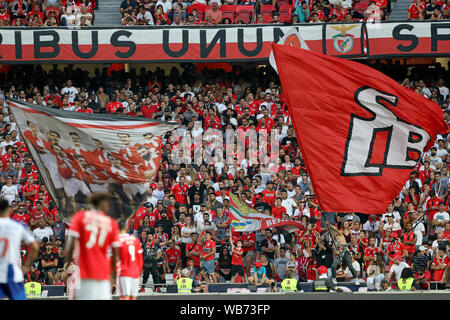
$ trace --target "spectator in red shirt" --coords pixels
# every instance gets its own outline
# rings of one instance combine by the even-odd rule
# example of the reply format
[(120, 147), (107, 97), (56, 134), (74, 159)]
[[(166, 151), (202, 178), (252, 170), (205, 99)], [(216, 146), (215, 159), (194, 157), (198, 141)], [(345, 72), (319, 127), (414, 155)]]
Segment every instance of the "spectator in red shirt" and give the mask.
[(123, 105), (122, 103), (118, 101), (117, 95), (114, 94), (111, 102), (109, 102), (106, 106), (106, 111), (109, 113), (115, 113), (119, 110), (117, 109), (123, 109)]
[(215, 283), (217, 283), (217, 277), (214, 270), (215, 259), (216, 247), (216, 243), (212, 239), (212, 235), (210, 231), (205, 231), (205, 240), (203, 244), (202, 252), (201, 257), (201, 261), (202, 273), (204, 278), (207, 283), (210, 283), (211, 279)]
[(29, 214), (25, 212), (25, 205), (21, 204), (18, 206), (18, 210), (11, 216), (12, 219), (22, 223), (23, 224), (27, 227), (28, 227), (28, 223), (29, 223), (31, 218), (30, 218)]
[(175, 246), (175, 242), (173, 240), (169, 240), (169, 248), (165, 250), (165, 258), (166, 272), (169, 273), (174, 273), (177, 269), (180, 264), (181, 252), (180, 248), (179, 248)]
[(431, 224), (435, 214), (439, 211), (439, 204), (443, 200), (436, 196), (435, 190), (431, 189), (428, 193), (428, 194), (430, 198), (426, 203), (426, 211), (428, 220), (427, 223)]
[(272, 216), (274, 216), (276, 218), (282, 219), (283, 214), (286, 213), (286, 208), (282, 206), (282, 198), (277, 196), (275, 205), (272, 210)]
[(187, 195), (189, 188), (189, 186), (185, 184), (185, 177), (181, 176), (183, 177), (179, 177), (179, 183), (174, 185), (172, 189), (171, 188), (171, 192), (175, 197), (176, 202), (182, 204), (186, 204), (187, 202)]
[(438, 252), (432, 263), (431, 270), (433, 270), (433, 281), (443, 282), (447, 282), (447, 284), (450, 284), (450, 273), (449, 275), (450, 267), (449, 269), (450, 263), (450, 259), (446, 254), (446, 248), (441, 246), (440, 248), (439, 246)]
[(424, 3), (419, 0), (414, 0), (412, 4), (410, 6), (408, 10), (408, 20), (424, 20), (425, 16), (424, 11), (426, 7)]
[(272, 181), (268, 181), (266, 184), (266, 189), (261, 192), (263, 194), (263, 198), (262, 201), (265, 202), (271, 206), (272, 209), (275, 206), (276, 194), (276, 193), (277, 192), (273, 191), (273, 183)]
[(431, 275), (430, 271), (429, 271), (422, 267), (420, 267), (414, 275), (416, 287), (416, 289), (423, 290), (428, 290), (430, 286)]
[(1, 3), (0, 6), (0, 20), (2, 21), (3, 25), (9, 25), (10, 23), (10, 16), (8, 12), (7, 13), (7, 9), (3, 3)]
[(34, 178), (30, 176), (27, 178), (27, 182), (22, 186), (22, 193), (25, 198), (26, 199), (30, 199), (28, 200), (34, 201), (35, 197), (38, 192), (39, 188), (34, 182)]

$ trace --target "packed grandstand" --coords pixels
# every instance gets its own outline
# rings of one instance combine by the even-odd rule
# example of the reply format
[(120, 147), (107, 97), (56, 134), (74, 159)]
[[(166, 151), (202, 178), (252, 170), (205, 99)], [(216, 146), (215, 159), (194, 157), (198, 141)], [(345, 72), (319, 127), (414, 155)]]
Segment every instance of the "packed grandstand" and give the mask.
[[(375, 21), (388, 20), (391, 9), (391, 1), (387, 0), (372, 1), (366, 0), (355, 1), (345, 0), (304, 1), (272, 0), (257, 1), (217, 0), (173, 1), (169, 0), (147, 1), (123, 0), (120, 6), (121, 20), (122, 24), (127, 26), (142, 25), (208, 25), (231, 24), (306, 23)], [(95, 12), (99, 4), (95, 1), (70, 1), (51, 0), (47, 1), (5, 1), (0, 4), (0, 26), (31, 26), (35, 27), (44, 26), (93, 26), (95, 19)], [(414, 0), (408, 10), (408, 20), (431, 20), (435, 21), (448, 19), (450, 11), (446, 1), (432, 0), (426, 1)]]
[[(276, 71), (267, 63), (273, 42), (285, 41), (292, 46), (304, 48), (304, 40), (312, 52), (352, 59), (376, 69), (408, 90), (439, 105), (445, 122), (450, 122), (450, 52), (447, 21), (450, 13), (450, 0), (413, 0), (405, 10), (403, 22), (390, 18), (394, 5), (401, 2), (361, 0), (124, 0), (114, 8), (121, 16), (105, 28), (96, 24), (96, 12), (110, 4), (99, 0), (15, 0), (0, 2), (0, 114), (0, 198), (7, 200), (12, 209), (10, 217), (31, 232), (39, 247), (38, 256), (30, 262), (31, 248), (23, 243), (20, 253), (24, 274), (24, 283), (38, 283), (57, 295), (73, 296), (79, 286), (80, 268), (67, 254), (72, 217), (75, 212), (87, 208), (88, 197), (96, 190), (119, 194), (121, 210), (126, 205), (125, 233), (137, 237), (143, 250), (139, 284), (139, 293), (176, 291), (177, 280), (187, 277), (193, 280), (198, 291), (225, 291), (238, 288), (263, 287), (262, 291), (281, 291), (283, 280), (292, 278), (299, 282), (298, 290), (312, 291), (311, 284), (325, 274), (342, 288), (353, 291), (398, 291), (401, 278), (415, 279), (411, 290), (444, 290), (450, 287), (450, 161), (448, 135), (431, 136), (434, 146), (422, 156), (399, 193), (381, 214), (325, 212), (319, 203), (301, 149), (286, 92)], [(99, 124), (88, 122), (91, 115), (103, 115), (111, 129), (121, 129), (119, 122), (143, 121), (129, 131), (152, 122), (179, 126), (156, 138), (151, 134), (144, 147), (130, 146), (126, 136), (113, 136), (122, 145), (114, 152), (101, 134), (88, 136), (95, 143), (85, 144), (87, 139), (59, 124), (58, 131), (47, 124), (17, 119), (12, 108), (50, 114), (59, 120), (65, 117), (103, 131)], [(237, 134), (262, 131), (276, 136), (271, 145), (251, 144), (245, 135), (240, 150), (237, 142), (231, 142), (231, 150), (214, 145), (218, 135), (226, 141), (227, 129)], [(281, 226), (241, 232), (246, 225), (236, 219), (238, 210), (262, 214), (279, 220)], [(296, 27), (301, 38), (285, 40), (292, 26)], [(263, 147), (278, 151), (275, 158), (262, 157)], [(326, 148), (331, 141), (318, 141), (317, 148)], [(96, 168), (89, 152), (103, 163)], [(333, 92), (323, 89), (323, 96), (333, 99)], [(341, 256), (343, 247), (349, 251), (348, 259)], [(141, 171), (137, 163), (144, 160), (146, 168)], [(214, 254), (203, 257), (214, 246)]]
[[(237, 66), (227, 72), (220, 69), (204, 69), (197, 73), (194, 64), (185, 64), (168, 72), (161, 68), (118, 71), (97, 69), (91, 75), (79, 68), (43, 68), (39, 66), (15, 66), (2, 75), (1, 114), (1, 196), (10, 202), (13, 209), (11, 217), (27, 226), (33, 233), (40, 247), (39, 255), (24, 280), (50, 285), (74, 286), (76, 275), (74, 265), (65, 263), (64, 245), (67, 240), (68, 223), (63, 212), (59, 211), (42, 181), (6, 102), (6, 97), (47, 108), (86, 113), (122, 115), (167, 121), (177, 121), (189, 131), (201, 133), (212, 127), (222, 132), (226, 129), (257, 129), (276, 130), (279, 134), (279, 161), (276, 170), (264, 171), (262, 163), (236, 162), (231, 165), (221, 163), (173, 164), (173, 151), (180, 140), (167, 133), (162, 141), (162, 159), (156, 178), (146, 184), (148, 198), (143, 199), (138, 210), (129, 217), (127, 232), (138, 237), (144, 249), (144, 266), (140, 291), (145, 292), (145, 285), (173, 284), (181, 275), (182, 269), (187, 268), (192, 279), (216, 283), (253, 282), (255, 264), (265, 266), (265, 284), (280, 283), (292, 270), (299, 282), (310, 282), (317, 279), (319, 267), (325, 266), (330, 274), (340, 282), (366, 283), (369, 290), (397, 290), (397, 282), (405, 268), (411, 269), (419, 289), (442, 288), (450, 284), (449, 259), (450, 230), (448, 192), (450, 186), (448, 144), (444, 137), (439, 136), (434, 146), (412, 172), (402, 191), (382, 215), (323, 213), (318, 205), (294, 132), (284, 96), (275, 73), (267, 68)], [(390, 75), (405, 87), (437, 103), (443, 109), (443, 117), (448, 120), (449, 91), (447, 84), (450, 79), (448, 69), (440, 65), (410, 67), (400, 63), (388, 65), (375, 63), (374, 67)], [(285, 220), (298, 221), (304, 228), (290, 233), (282, 228), (267, 229), (254, 232), (230, 232), (230, 194), (235, 194), (249, 206), (260, 212)], [(357, 277), (346, 267), (333, 263), (333, 239), (330, 235), (328, 222), (340, 231), (349, 245), (353, 267)], [(213, 277), (206, 276), (200, 267), (199, 255), (208, 230), (216, 246)], [(244, 253), (242, 261), (235, 260), (230, 240), (235, 244), (242, 241)], [(22, 263), (26, 263), (28, 249), (25, 245), (22, 249)], [(237, 272), (234, 265), (242, 262), (242, 269)]]

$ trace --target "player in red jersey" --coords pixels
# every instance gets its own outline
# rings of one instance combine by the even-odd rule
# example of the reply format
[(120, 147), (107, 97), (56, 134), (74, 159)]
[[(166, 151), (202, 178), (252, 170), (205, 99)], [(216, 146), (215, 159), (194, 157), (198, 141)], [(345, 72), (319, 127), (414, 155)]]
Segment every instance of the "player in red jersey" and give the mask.
[(135, 237), (126, 233), (127, 227), (125, 220), (120, 220), (118, 224), (120, 229), (119, 242), (119, 261), (117, 265), (118, 285), (120, 300), (136, 300), (139, 288), (139, 280), (142, 272), (143, 264), (143, 251), (141, 243), (138, 238)]
[[(119, 228), (117, 222), (106, 214), (109, 208), (109, 203), (110, 195), (103, 193), (95, 193), (90, 198), (90, 203), (94, 209), (79, 211), (73, 216), (69, 230), (69, 236), (66, 247), (67, 259), (68, 266), (74, 259), (74, 252), (77, 247), (77, 252), (76, 263), (80, 269), (80, 286), (75, 295), (75, 299), (82, 300), (111, 300), (111, 289), (115, 272), (115, 267), (119, 254), (118, 250), (119, 244)], [(107, 255), (111, 247), (111, 258)]]

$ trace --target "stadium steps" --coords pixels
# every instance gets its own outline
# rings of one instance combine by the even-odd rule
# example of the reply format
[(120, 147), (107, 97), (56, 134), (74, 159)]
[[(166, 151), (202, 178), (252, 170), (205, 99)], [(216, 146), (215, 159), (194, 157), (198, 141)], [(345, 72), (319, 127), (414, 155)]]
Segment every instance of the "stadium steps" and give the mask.
[(392, 6), (392, 10), (389, 16), (388, 20), (392, 21), (401, 20), (407, 20), (408, 16), (408, 11), (409, 7), (412, 2), (412, 0), (396, 0), (398, 1), (393, 1), (391, 5)]
[(100, 0), (98, 8), (95, 12), (95, 26), (112, 26), (116, 27), (121, 25), (121, 16), (120, 11), (121, 0)]

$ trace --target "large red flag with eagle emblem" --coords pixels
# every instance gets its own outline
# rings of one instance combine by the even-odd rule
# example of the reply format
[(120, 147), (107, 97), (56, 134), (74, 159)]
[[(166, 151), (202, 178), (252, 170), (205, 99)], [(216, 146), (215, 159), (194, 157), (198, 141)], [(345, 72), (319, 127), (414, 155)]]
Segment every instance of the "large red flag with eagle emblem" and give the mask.
[(431, 148), (438, 132), (444, 133), (448, 132), (447, 125), (443, 118), (443, 112), (437, 104), (402, 86), (392, 79), (374, 69), (356, 62), (328, 56), (297, 48), (273, 44), (273, 51), (282, 87), (288, 103), (289, 110), (307, 169), (321, 208), (327, 212), (358, 212), (370, 214), (379, 214), (384, 213), (388, 204), (399, 194), (411, 171), (422, 157), (424, 152)]

